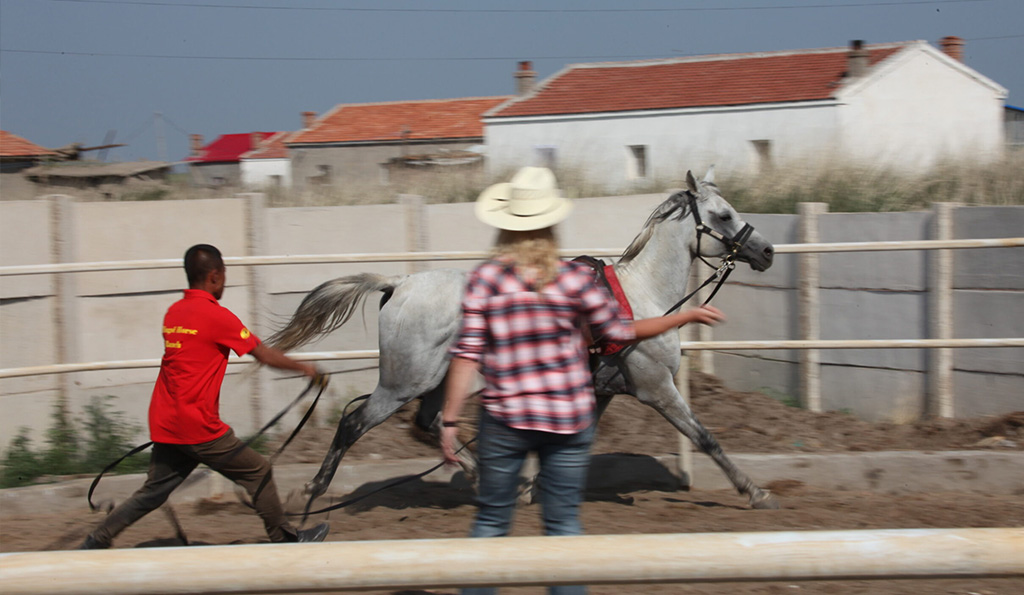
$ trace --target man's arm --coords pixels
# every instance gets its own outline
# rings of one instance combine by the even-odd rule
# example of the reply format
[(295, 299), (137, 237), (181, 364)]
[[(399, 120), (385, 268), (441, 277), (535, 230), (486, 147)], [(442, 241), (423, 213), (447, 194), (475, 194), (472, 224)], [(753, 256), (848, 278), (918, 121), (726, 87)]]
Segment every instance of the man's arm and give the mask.
[(279, 369), (299, 372), (311, 378), (315, 378), (319, 373), (318, 369), (312, 364), (295, 360), (288, 356), (283, 352), (275, 348), (267, 346), (261, 343), (254, 348), (250, 353), (256, 360), (263, 364)]

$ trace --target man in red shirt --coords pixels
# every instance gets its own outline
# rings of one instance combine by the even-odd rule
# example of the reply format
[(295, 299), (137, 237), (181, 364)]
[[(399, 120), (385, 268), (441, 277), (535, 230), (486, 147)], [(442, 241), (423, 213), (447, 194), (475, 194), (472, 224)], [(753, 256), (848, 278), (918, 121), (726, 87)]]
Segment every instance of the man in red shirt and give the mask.
[(204, 463), (247, 490), (272, 542), (322, 541), (329, 530), (328, 522), (307, 530), (297, 531), (287, 520), (273, 479), (270, 462), (236, 437), (232, 429), (219, 418), (220, 389), (226, 372), (229, 351), (240, 355), (250, 354), (261, 363), (280, 369), (300, 372), (315, 379), (320, 374), (314, 365), (294, 360), (278, 350), (265, 345), (243, 325), (235, 315), (218, 303), (225, 289), (226, 271), (220, 251), (211, 245), (201, 244), (190, 247), (183, 258), (189, 286), (182, 298), (168, 309), (163, 324), (165, 350), (149, 409), (150, 434), (153, 445), (148, 475), (144, 485), (127, 500), (112, 511), (86, 539), (79, 549), (101, 549), (110, 547), (114, 538), (123, 530), (162, 504), (199, 464)]

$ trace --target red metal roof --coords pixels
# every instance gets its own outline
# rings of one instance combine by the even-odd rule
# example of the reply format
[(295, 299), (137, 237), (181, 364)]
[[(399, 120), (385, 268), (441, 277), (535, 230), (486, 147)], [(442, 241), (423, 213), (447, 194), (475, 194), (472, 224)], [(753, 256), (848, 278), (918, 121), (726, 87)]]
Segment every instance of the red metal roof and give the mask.
[(216, 140), (203, 147), (198, 155), (187, 157), (185, 161), (196, 163), (238, 162), (243, 154), (254, 149), (253, 136), (258, 135), (261, 140), (276, 134), (272, 132), (255, 132), (253, 133), (227, 134), (219, 136)]
[[(492, 113), (487, 117), (503, 117), (723, 106), (783, 102), (823, 100), (833, 97), (847, 69), (848, 50), (844, 48), (758, 54), (740, 54), (635, 62), (584, 64), (573, 65), (546, 81), (531, 94)], [(906, 44), (865, 46), (869, 51), (869, 63), (873, 66), (903, 48)]]
[(482, 114), (507, 100), (511, 96), (489, 97), (338, 105), (330, 112), (315, 122), (311, 128), (298, 132), (287, 140), (287, 144), (339, 142), (357, 142), (475, 138), (483, 137)]
[(252, 150), (242, 154), (240, 159), (281, 159), (288, 158), (288, 153), (284, 141), (291, 133), (289, 132), (277, 132), (266, 138), (264, 138), (258, 146)]
[(44, 148), (29, 141), (15, 134), (6, 131), (0, 130), (0, 157), (23, 157), (46, 156), (57, 155), (54, 151)]

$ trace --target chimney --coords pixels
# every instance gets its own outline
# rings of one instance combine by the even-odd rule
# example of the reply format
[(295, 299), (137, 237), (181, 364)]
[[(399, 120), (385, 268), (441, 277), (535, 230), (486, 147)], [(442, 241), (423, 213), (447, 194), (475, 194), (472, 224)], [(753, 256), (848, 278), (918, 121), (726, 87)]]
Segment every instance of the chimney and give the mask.
[(255, 149), (260, 145), (263, 139), (262, 133), (258, 132), (251, 132), (250, 135), (250, 150)]
[(533, 89), (535, 81), (536, 73), (532, 68), (532, 61), (520, 61), (518, 64), (518, 70), (513, 74), (516, 81), (516, 95), (523, 96), (527, 94)]
[(847, 76), (850, 78), (858, 78), (867, 73), (869, 62), (869, 53), (863, 46), (863, 40), (851, 40), (848, 55), (848, 63)]
[(199, 134), (189, 134), (190, 142), (190, 148), (192, 156), (197, 156), (201, 153), (203, 145), (203, 136)]
[(939, 41), (943, 52), (952, 58), (960, 62), (963, 62), (963, 51), (964, 41), (962, 38), (955, 36), (946, 36)]
[(312, 127), (317, 115), (315, 111), (304, 111), (301, 113), (302, 119), (302, 123), (303, 129), (308, 129), (312, 128)]

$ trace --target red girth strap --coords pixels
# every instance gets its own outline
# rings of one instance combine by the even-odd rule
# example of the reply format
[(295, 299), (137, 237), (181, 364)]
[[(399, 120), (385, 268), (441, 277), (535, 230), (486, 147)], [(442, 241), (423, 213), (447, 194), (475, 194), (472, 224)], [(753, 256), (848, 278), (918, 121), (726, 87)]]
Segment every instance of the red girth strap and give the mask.
[[(608, 286), (618, 303), (624, 317), (629, 320), (633, 320), (633, 313), (630, 305), (623, 291), (614, 269), (613, 265), (606, 265), (603, 269), (603, 273)], [(607, 341), (599, 344), (600, 354), (606, 356), (615, 354), (624, 348), (626, 344)]]

